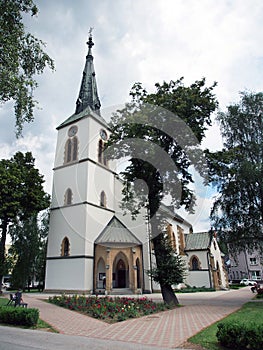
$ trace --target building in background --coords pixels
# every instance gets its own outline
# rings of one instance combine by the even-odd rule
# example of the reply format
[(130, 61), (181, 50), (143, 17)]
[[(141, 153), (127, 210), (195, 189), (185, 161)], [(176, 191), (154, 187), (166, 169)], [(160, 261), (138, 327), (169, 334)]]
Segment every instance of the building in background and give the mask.
[(232, 280), (240, 280), (246, 278), (252, 280), (263, 280), (263, 258), (259, 251), (247, 252), (249, 251), (242, 251), (234, 256), (235, 255), (230, 256), (228, 269), (229, 279)]

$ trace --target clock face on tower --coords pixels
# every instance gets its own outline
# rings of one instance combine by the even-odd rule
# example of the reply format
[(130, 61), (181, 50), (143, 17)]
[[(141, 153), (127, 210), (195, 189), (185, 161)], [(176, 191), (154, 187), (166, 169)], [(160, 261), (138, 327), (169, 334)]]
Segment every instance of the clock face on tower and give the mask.
[(104, 141), (107, 140), (107, 134), (105, 130), (103, 129), (101, 129), (100, 132), (100, 136)]
[(71, 137), (75, 136), (78, 130), (77, 126), (73, 126), (69, 129), (68, 134), (68, 136)]

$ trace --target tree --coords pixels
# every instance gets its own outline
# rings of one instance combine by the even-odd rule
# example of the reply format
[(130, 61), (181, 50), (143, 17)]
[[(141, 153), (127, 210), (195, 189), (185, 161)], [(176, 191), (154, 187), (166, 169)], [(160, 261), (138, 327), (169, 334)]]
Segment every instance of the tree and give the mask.
[[(157, 268), (161, 269), (164, 247), (163, 233), (161, 227), (166, 219), (160, 215), (159, 208), (165, 196), (169, 195), (173, 209), (183, 206), (190, 211), (194, 211), (195, 196), (189, 185), (194, 181), (189, 167), (193, 165), (203, 176), (205, 172), (205, 166), (199, 144), (205, 135), (205, 131), (211, 122), (210, 116), (217, 106), (217, 102), (213, 92), (214, 84), (209, 87), (205, 87), (205, 79), (198, 81), (185, 88), (182, 77), (180, 80), (161, 84), (155, 84), (156, 93), (149, 93), (137, 82), (131, 90), (132, 101), (114, 114), (110, 125), (112, 133), (107, 146), (108, 157), (119, 159), (125, 157), (129, 157), (129, 164), (121, 174), (125, 183), (123, 191), (123, 207), (131, 212), (134, 218), (144, 208), (146, 203), (149, 211), (151, 229)], [(160, 280), (162, 293), (165, 302), (177, 304), (178, 301), (172, 290), (171, 279), (168, 284)], [(163, 274), (168, 272), (164, 269)]]
[(29, 288), (31, 283), (38, 281), (38, 284), (44, 285), (46, 248), (47, 243), (48, 223), (48, 215), (46, 212), (39, 221), (37, 215), (34, 215), (25, 221), (17, 223), (11, 227), (9, 232), (12, 238), (11, 254), (15, 257), (15, 262), (12, 273), (12, 285), (17, 288), (25, 288), (26, 286)]
[(50, 216), (49, 211), (45, 211), (43, 214), (39, 223), (39, 244), (40, 242), (38, 254), (36, 258), (35, 273), (36, 280), (39, 281), (38, 288), (43, 290), (45, 282), (46, 263), (47, 249), (47, 243), (49, 228), (49, 222)]
[(10, 160), (2, 159), (0, 162), (0, 214), (1, 234), (0, 239), (0, 281), (5, 271), (5, 244), (9, 225), (15, 224), (18, 222), (24, 222), (41, 211), (49, 206), (50, 200), (49, 195), (44, 192), (43, 185), (44, 181), (43, 177), (34, 166), (34, 159), (30, 152), (25, 153), (17, 152)]
[(15, 265), (12, 272), (12, 285), (17, 288), (21, 288), (23, 289), (27, 286), (29, 287), (34, 278), (35, 274), (35, 263), (39, 248), (40, 243), (39, 240), (38, 228), (37, 219), (37, 215), (34, 215), (23, 222), (19, 222), (10, 228), (9, 232), (12, 237), (12, 247), (11, 252), (15, 258)]
[(23, 22), (23, 15), (29, 13), (33, 16), (37, 15), (38, 9), (32, 0), (0, 0), (0, 93), (0, 102), (4, 103), (11, 100), (14, 101), (14, 108), (16, 120), (16, 133), (19, 137), (22, 132), (23, 123), (33, 121), (33, 110), (36, 105), (33, 94), (37, 86), (37, 81), (33, 78), (37, 74), (42, 74), (45, 67), (54, 68), (54, 62), (43, 50), (45, 44), (31, 34), (26, 32)]
[(185, 262), (181, 258), (179, 255), (175, 254), (172, 244), (169, 238), (166, 233), (160, 234), (155, 238), (154, 245), (158, 247), (158, 249), (155, 249), (156, 262), (159, 261), (155, 266), (148, 271), (148, 273), (153, 279), (156, 282), (161, 286), (162, 293), (165, 294), (165, 301), (167, 304), (174, 303), (174, 299), (173, 294), (171, 295), (164, 292), (171, 286), (177, 284), (182, 283), (184, 279), (186, 270)]
[(228, 244), (231, 250), (237, 250), (249, 248), (258, 248), (262, 249), (263, 229), (263, 129), (263, 93), (256, 93), (242, 92), (240, 102), (227, 106), (227, 111), (219, 113), (217, 118), (220, 124), (222, 136), (224, 141), (223, 150), (214, 153), (207, 151), (207, 155), (210, 169), (210, 174), (209, 178), (210, 182), (216, 186), (219, 193), (213, 205), (211, 213), (211, 218), (215, 228), (219, 230)]

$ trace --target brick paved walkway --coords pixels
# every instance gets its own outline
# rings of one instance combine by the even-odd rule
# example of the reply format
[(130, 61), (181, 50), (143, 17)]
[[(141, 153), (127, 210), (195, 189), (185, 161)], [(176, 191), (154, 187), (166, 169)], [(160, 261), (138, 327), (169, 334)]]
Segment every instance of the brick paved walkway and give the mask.
[[(183, 306), (175, 309), (137, 319), (133, 319), (113, 324), (107, 324), (103, 322), (45, 302), (42, 299), (49, 297), (44, 294), (39, 295), (29, 294), (23, 294), (24, 301), (28, 303), (30, 307), (37, 307), (40, 311), (40, 318), (50, 324), (61, 333), (71, 335), (85, 336), (86, 337), (122, 341), (155, 347), (170, 348), (174, 348), (178, 347), (190, 337), (206, 327), (238, 309), (253, 297), (249, 287), (237, 290), (203, 293), (178, 294), (179, 301)], [(147, 296), (152, 299), (160, 299), (160, 296), (155, 294)]]

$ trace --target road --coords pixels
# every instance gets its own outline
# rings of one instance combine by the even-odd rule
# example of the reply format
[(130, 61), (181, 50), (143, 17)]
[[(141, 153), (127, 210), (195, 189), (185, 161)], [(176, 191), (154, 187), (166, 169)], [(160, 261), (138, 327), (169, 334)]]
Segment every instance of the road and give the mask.
[(134, 350), (136, 347), (136, 350), (163, 350), (166, 348), (147, 346), (125, 342), (105, 340), (77, 336), (73, 336), (34, 330), (30, 330), (4, 326), (0, 326), (0, 350), (61, 350), (59, 349), (68, 350), (80, 350), (84, 349), (105, 350)]

